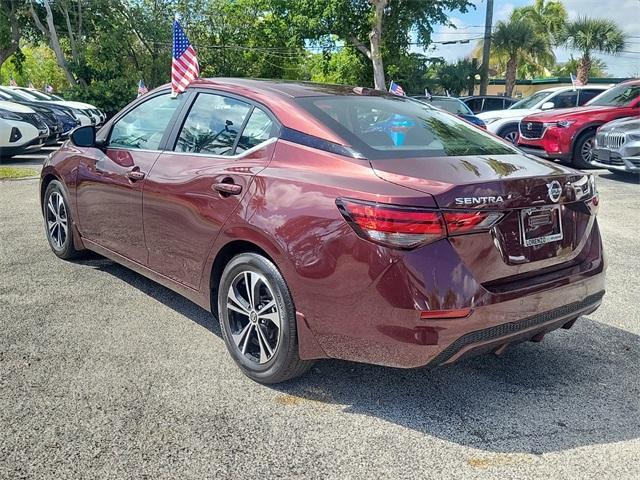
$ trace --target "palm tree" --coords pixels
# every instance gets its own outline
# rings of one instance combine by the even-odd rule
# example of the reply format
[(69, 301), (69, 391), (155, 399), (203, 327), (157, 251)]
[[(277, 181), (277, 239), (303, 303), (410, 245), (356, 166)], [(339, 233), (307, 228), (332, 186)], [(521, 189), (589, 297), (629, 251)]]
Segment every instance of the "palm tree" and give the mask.
[(625, 48), (626, 42), (626, 35), (613, 21), (606, 19), (601, 19), (581, 17), (576, 20), (567, 24), (560, 36), (561, 41), (570, 49), (577, 50), (581, 55), (577, 76), (578, 81), (586, 85), (588, 78), (590, 69), (593, 61), (592, 56), (593, 52), (598, 52), (608, 54), (616, 54), (621, 52)]
[(568, 16), (565, 8), (561, 1), (557, 1), (535, 0), (533, 5), (518, 8), (513, 11), (512, 18), (526, 18), (532, 21), (533, 25), (540, 35), (547, 36), (551, 42), (556, 39), (563, 30), (566, 24)]
[(514, 16), (508, 22), (500, 21), (496, 26), (492, 40), (492, 45), (496, 52), (506, 58), (505, 85), (506, 96), (511, 96), (514, 88), (519, 64), (523, 61), (538, 63), (545, 63), (549, 57), (553, 55), (551, 45), (545, 38), (538, 34), (532, 22), (525, 18)]

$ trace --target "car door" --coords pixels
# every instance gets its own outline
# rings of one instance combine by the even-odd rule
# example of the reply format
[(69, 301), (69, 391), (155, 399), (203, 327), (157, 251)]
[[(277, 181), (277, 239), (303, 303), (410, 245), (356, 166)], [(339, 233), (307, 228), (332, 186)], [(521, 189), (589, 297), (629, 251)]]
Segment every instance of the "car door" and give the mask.
[(241, 204), (241, 200), (249, 190), (254, 176), (267, 165), (273, 151), (279, 126), (270, 113), (246, 99), (210, 91), (197, 91), (182, 125), (177, 125), (170, 142), (173, 148), (162, 153), (147, 178), (144, 190), (144, 228), (149, 257), (149, 267), (161, 274), (192, 288), (199, 288), (203, 267), (212, 244), (226, 220)]
[(80, 229), (83, 237), (143, 265), (147, 264), (148, 256), (144, 238), (142, 215), (142, 191), (148, 174), (159, 155), (162, 142), (167, 133), (172, 120), (183, 100), (182, 96), (175, 99), (166, 91), (136, 104), (116, 119), (108, 130), (105, 147), (88, 149), (82, 156), (78, 168), (76, 195)]

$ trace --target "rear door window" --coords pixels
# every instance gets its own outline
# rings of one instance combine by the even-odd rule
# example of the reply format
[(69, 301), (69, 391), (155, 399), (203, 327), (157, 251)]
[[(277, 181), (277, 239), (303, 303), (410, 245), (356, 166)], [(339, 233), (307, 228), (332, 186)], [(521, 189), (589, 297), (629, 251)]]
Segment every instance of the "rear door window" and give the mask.
[(487, 111), (500, 110), (504, 108), (504, 102), (502, 98), (485, 98), (484, 103), (484, 111)]
[(204, 93), (199, 93), (191, 107), (179, 134), (174, 150), (181, 152), (228, 156), (233, 154), (237, 137), (247, 115), (251, 109), (250, 104), (237, 99), (216, 94)]
[(473, 99), (469, 99), (465, 100), (465, 102), (470, 109), (471, 109), (473, 113), (478, 113), (483, 111), (483, 105), (482, 107), (483, 99), (481, 98), (471, 98)]
[(237, 154), (255, 147), (277, 135), (277, 127), (274, 121), (262, 110), (256, 107), (253, 110), (242, 132), (236, 148), (235, 154)]
[(578, 106), (581, 106), (585, 104), (590, 100), (598, 95), (603, 92), (603, 90), (591, 89), (582, 89), (579, 91)]
[(566, 91), (568, 92), (563, 92), (556, 95), (550, 100), (554, 104), (554, 108), (572, 108), (577, 106), (578, 92), (576, 91)]

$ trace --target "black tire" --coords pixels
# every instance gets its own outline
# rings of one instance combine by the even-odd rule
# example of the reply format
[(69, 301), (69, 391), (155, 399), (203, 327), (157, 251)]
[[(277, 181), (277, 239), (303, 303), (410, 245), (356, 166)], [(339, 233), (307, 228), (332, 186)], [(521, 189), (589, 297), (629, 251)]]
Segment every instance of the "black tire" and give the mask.
[[(48, 242), (54, 254), (60, 258), (67, 260), (77, 258), (82, 255), (82, 251), (75, 248), (73, 237), (73, 221), (69, 207), (69, 203), (64, 189), (61, 183), (57, 180), (53, 180), (48, 185), (45, 191), (43, 203), (42, 207), (43, 211), (45, 231)], [(51, 227), (52, 223), (56, 223), (58, 226)], [(58, 204), (61, 200), (62, 204)]]
[[(260, 383), (271, 384), (282, 382), (301, 375), (309, 369), (313, 363), (299, 359), (295, 309), (291, 295), (283, 277), (273, 263), (261, 255), (254, 253), (242, 253), (231, 259), (223, 271), (218, 290), (218, 315), (225, 344), (233, 359), (246, 376)], [(273, 304), (264, 315), (280, 319), (276, 322), (272, 322), (258, 315), (268, 304)], [(246, 286), (256, 280), (252, 295), (247, 291)], [(239, 305), (242, 309), (229, 309), (228, 304)], [(232, 290), (236, 301), (231, 299)]]
[[(572, 166), (579, 169), (583, 169), (594, 168), (594, 165), (590, 162), (594, 159), (593, 144), (595, 137), (595, 130), (584, 132), (578, 136), (574, 145), (572, 156)], [(590, 157), (591, 161), (586, 160), (583, 156), (584, 149), (589, 147), (587, 146), (590, 145), (591, 156)]]
[(507, 125), (500, 130), (498, 135), (511, 143), (515, 145), (516, 144), (515, 140), (518, 134), (518, 125)]

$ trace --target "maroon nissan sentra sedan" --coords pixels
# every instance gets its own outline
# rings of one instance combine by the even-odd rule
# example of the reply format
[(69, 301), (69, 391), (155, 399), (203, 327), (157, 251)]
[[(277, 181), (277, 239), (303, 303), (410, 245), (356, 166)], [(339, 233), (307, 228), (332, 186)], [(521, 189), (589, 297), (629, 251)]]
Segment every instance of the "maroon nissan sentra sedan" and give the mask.
[(137, 99), (97, 132), (90, 126), (77, 128), (67, 142), (45, 162), (41, 179), (41, 202), (49, 244), (56, 255), (68, 260), (89, 249), (120, 263), (174, 290), (218, 316), (227, 348), (241, 369), (251, 378), (267, 384), (283, 381), (303, 373), (315, 358), (336, 358), (405, 368), (446, 364), (483, 352), (502, 352), (507, 345), (528, 340), (539, 341), (551, 329), (570, 328), (579, 316), (596, 310), (605, 292), (605, 266), (597, 220), (598, 196), (592, 176), (530, 156), (460, 119), (412, 100), (364, 88), (237, 79), (198, 80), (175, 99), (165, 86)]

